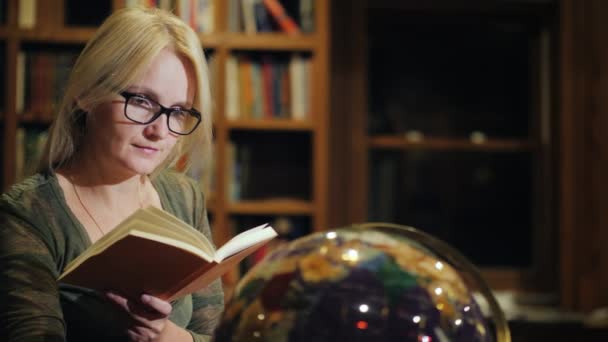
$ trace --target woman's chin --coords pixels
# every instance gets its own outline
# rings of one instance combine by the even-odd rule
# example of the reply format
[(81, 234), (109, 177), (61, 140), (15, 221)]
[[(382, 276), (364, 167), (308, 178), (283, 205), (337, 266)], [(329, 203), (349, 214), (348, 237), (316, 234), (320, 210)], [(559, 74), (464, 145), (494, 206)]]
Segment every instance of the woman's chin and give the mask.
[(159, 163), (131, 163), (127, 165), (127, 167), (133, 174), (137, 174), (144, 175), (151, 174), (159, 165)]

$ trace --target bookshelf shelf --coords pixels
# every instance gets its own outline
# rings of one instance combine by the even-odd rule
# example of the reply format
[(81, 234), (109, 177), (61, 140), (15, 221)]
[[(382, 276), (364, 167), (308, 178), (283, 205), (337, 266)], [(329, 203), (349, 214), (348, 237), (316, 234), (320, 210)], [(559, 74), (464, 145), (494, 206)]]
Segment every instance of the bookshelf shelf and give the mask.
[(213, 49), (223, 45), (223, 39), (221, 38), (221, 34), (211, 33), (199, 33), (199, 38), (201, 42), (203, 47), (206, 49)]
[(229, 50), (266, 50), (289, 51), (305, 51), (314, 49), (317, 46), (318, 40), (315, 35), (295, 35), (291, 36), (279, 33), (259, 33), (255, 34), (233, 33), (226, 33), (221, 39)]
[(306, 51), (314, 49), (317, 43), (317, 39), (313, 36), (305, 35), (290, 36), (279, 33), (258, 33), (254, 34), (238, 33), (219, 33), (199, 34), (200, 40), (205, 48), (211, 48), (224, 47), (230, 50), (248, 50), (293, 51)]
[[(288, 36), (283, 34), (273, 33), (246, 34), (242, 33), (213, 33), (211, 34), (199, 34), (199, 37), (205, 49), (214, 49), (220, 47), (224, 47), (231, 50), (254, 50), (287, 51), (306, 51), (314, 49), (316, 45), (316, 41), (314, 37), (310, 36)], [(43, 31), (34, 29), (30, 30), (8, 30), (5, 28), (0, 28), (0, 37), (18, 36), (22, 40), (34, 42), (69, 43), (85, 43), (92, 37), (95, 32), (95, 28), (67, 28), (56, 31)]]
[(42, 119), (38, 114), (31, 112), (21, 114), (18, 118), (18, 122), (22, 124), (31, 124), (50, 125), (52, 121), (53, 120), (49, 117), (51, 116), (46, 116), (46, 118), (42, 117)]
[(386, 135), (384, 136), (373, 136), (368, 139), (368, 145), (370, 148), (381, 149), (424, 150), (455, 150), (478, 151), (503, 151), (507, 152), (530, 151), (535, 148), (535, 144), (529, 140), (519, 139), (489, 139), (482, 142), (473, 142), (469, 139), (426, 137), (419, 141), (412, 141), (402, 136), (396, 136)]
[(231, 214), (244, 215), (311, 215), (314, 211), (314, 204), (309, 201), (290, 199), (271, 199), (267, 200), (253, 200), (241, 201), (229, 204), (228, 210)]
[(275, 130), (282, 131), (280, 130), (289, 131), (309, 131), (313, 129), (313, 123), (309, 121), (300, 121), (285, 119), (274, 119), (254, 120), (241, 119), (237, 120), (227, 120), (227, 127), (232, 130)]
[(71, 28), (67, 29), (63, 29), (55, 31), (25, 30), (18, 30), (11, 34), (18, 36), (20, 40), (27, 42), (50, 43), (62, 43), (83, 44), (91, 38), (95, 32), (95, 28)]

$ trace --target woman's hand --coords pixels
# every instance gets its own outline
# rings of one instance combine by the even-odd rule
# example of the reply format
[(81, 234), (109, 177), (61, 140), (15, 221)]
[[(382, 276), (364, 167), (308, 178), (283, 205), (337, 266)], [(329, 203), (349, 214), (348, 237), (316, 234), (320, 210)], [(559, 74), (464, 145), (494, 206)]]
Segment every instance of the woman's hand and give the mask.
[(108, 292), (106, 295), (108, 299), (116, 304), (128, 313), (132, 319), (127, 328), (127, 335), (131, 341), (157, 341), (168, 324), (168, 318), (173, 308), (170, 303), (153, 296), (145, 294), (141, 296), (139, 301), (131, 300), (114, 293)]

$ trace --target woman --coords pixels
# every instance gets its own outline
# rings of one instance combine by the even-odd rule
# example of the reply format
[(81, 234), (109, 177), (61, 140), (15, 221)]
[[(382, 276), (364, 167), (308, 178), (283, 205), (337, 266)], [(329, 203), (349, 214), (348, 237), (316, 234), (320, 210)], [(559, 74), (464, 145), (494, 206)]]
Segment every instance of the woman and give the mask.
[(0, 201), (0, 340), (5, 341), (118, 341), (205, 341), (211, 335), (223, 308), (223, 296), (219, 280), (200, 292), (172, 303), (144, 294), (137, 300), (129, 300), (115, 293), (101, 293), (57, 283), (56, 279), (68, 263), (137, 209), (152, 205), (168, 211), (210, 236), (203, 198), (196, 183), (168, 168), (182, 155), (191, 153), (195, 145), (197, 156), (208, 156), (211, 136), (211, 102), (205, 60), (197, 35), (185, 24), (171, 14), (159, 10), (125, 9), (116, 12), (106, 20), (86, 46), (73, 68), (62, 105), (51, 130), (39, 173), (12, 187)]

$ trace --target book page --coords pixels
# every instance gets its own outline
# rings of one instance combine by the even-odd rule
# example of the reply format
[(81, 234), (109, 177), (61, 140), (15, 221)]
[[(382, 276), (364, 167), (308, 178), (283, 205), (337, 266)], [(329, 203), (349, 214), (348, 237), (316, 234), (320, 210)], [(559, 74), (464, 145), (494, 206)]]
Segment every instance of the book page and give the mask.
[(267, 224), (265, 224), (252, 228), (237, 235), (230, 240), (216, 251), (215, 256), (215, 261), (220, 262), (224, 259), (238, 252), (263, 241), (267, 241), (277, 236), (276, 232), (272, 227)]
[(199, 231), (176, 217), (165, 211), (155, 207), (149, 207), (144, 210), (166, 223), (166, 227), (179, 228), (180, 234), (184, 235), (185, 240), (184, 241), (195, 245), (210, 255), (214, 253), (215, 249), (212, 243)]

